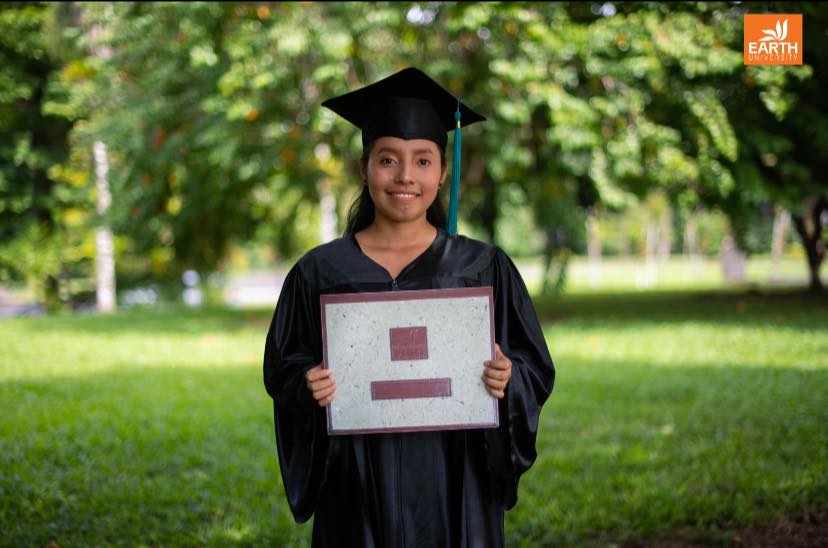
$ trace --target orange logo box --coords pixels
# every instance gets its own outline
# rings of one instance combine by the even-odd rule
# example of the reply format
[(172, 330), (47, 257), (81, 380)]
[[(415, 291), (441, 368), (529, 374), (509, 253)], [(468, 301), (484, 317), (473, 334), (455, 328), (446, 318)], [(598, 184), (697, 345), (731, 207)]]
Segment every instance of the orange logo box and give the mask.
[(802, 14), (744, 14), (744, 65), (802, 65), (803, 49)]

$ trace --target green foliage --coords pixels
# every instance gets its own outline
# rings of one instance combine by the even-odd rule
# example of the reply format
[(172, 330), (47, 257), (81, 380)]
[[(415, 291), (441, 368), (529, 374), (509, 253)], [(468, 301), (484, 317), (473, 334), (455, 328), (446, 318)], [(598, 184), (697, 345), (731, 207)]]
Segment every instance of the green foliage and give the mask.
[[(0, 192), (4, 192), (0, 230), (6, 240), (30, 233), (26, 224), (60, 208), (81, 208), (85, 221), (70, 229), (74, 241), (87, 241), (91, 225), (106, 220), (119, 236), (118, 259), (120, 280), (154, 276), (174, 277), (189, 267), (204, 272), (225, 267), (230, 248), (252, 241), (268, 243), (283, 260), (295, 257), (316, 244), (321, 186), (336, 196), (340, 227), (355, 189), (359, 140), (356, 129), (319, 106), (322, 100), (377, 79), (406, 65), (420, 66), (489, 119), (466, 130), (464, 138), (462, 208), (463, 226), (521, 256), (541, 250), (551, 262), (581, 248), (585, 207), (614, 212), (634, 206), (653, 192), (663, 192), (679, 216), (702, 207), (726, 212), (744, 248), (751, 248), (747, 235), (768, 203), (780, 203), (800, 215), (814, 198), (826, 194), (828, 120), (823, 92), (828, 44), (820, 33), (806, 33), (806, 62), (802, 67), (745, 67), (742, 61), (742, 23), (744, 11), (771, 10), (772, 5), (627, 3), (612, 4), (554, 3), (355, 3), (194, 3), (96, 3), (17, 5), (1, 10), (5, 49), (0, 81), (0, 130), (9, 133), (1, 151)], [(106, 219), (97, 219), (91, 210), (91, 187), (63, 184), (91, 172), (90, 148), (96, 140), (108, 145), (114, 203)], [(825, 27), (825, 12), (807, 5), (786, 4), (786, 10), (805, 13), (806, 29)], [(26, 119), (17, 105), (36, 97), (39, 121)], [(39, 170), (42, 190), (28, 194), (26, 169)], [(517, 217), (532, 237), (520, 238), (510, 220)], [(46, 124), (51, 129), (46, 140), (31, 131)], [(89, 272), (87, 262), (71, 267)]]
[[(825, 28), (828, 23), (827, 12), (809, 4), (785, 3), (785, 13), (803, 13), (806, 42), (804, 55), (805, 65), (788, 67), (776, 66), (742, 67), (735, 76), (717, 83), (717, 94), (728, 113), (740, 143), (738, 157), (717, 165), (711, 161), (706, 167), (713, 175), (717, 170), (723, 177), (728, 171), (734, 182), (729, 194), (706, 200), (707, 204), (722, 208), (731, 218), (737, 239), (743, 247), (751, 249), (751, 225), (763, 224), (762, 213), (768, 209), (770, 203), (784, 205), (795, 217), (808, 214), (808, 205), (818, 198), (828, 196), (828, 183), (825, 179), (825, 142), (813, 140), (828, 136), (828, 103), (820, 89), (824, 88), (828, 71), (827, 39), (823, 33), (807, 30)], [(735, 32), (740, 26), (738, 20), (724, 21), (723, 27), (732, 31), (724, 35), (734, 50), (742, 45), (742, 37)], [(745, 7), (730, 9), (740, 16)], [(807, 248), (816, 244), (802, 241)]]
[(0, 7), (0, 282), (26, 280), (36, 284), (40, 298), (52, 306), (57, 306), (61, 287), (60, 278), (85, 259), (77, 244), (86, 236), (73, 230), (82, 227), (83, 210), (89, 206), (89, 192), (84, 174), (64, 167), (69, 153), (68, 134), (71, 122), (62, 116), (49, 113), (43, 106), (47, 100), (49, 86), (59, 65), (50, 51), (44, 28), (48, 7), (42, 5), (8, 3)]

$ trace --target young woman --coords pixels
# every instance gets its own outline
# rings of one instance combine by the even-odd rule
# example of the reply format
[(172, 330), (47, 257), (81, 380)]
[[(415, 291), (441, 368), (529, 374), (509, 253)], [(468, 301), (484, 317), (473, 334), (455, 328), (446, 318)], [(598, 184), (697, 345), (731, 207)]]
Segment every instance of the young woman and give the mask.
[[(279, 460), (287, 499), (297, 523), (314, 516), (313, 546), (503, 546), (503, 513), (517, 502), (518, 479), (533, 464), (540, 409), (553, 388), (555, 373), (537, 317), (521, 277), (509, 258), (497, 247), (453, 234), (446, 221), (439, 195), (447, 174), (445, 148), (449, 129), (485, 119), (462, 104), (422, 72), (411, 67), (364, 88), (322, 103), (362, 129), (363, 155), (359, 165), (364, 189), (350, 212), (345, 236), (311, 250), (291, 269), (285, 281), (267, 337), (264, 361), (264, 382), (273, 399)], [(494, 294), (496, 358), (480, 364), (481, 377), (488, 393), (499, 400), (500, 427), (491, 429), (337, 436), (327, 436), (325, 408), (336, 396), (336, 378), (321, 366), (320, 294), (491, 286)], [(459, 109), (461, 122), (454, 122)]]

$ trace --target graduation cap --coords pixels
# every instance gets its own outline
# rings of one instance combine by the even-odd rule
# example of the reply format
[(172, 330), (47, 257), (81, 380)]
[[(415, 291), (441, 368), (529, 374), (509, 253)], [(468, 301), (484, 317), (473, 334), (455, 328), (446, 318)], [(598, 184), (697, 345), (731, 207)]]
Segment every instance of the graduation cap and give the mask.
[(454, 150), (447, 229), (449, 234), (456, 234), (459, 196), (459, 181), (462, 137), (460, 127), (487, 119), (468, 107), (419, 69), (410, 67), (362, 88), (325, 101), (321, 105), (332, 110), (362, 130), (363, 148), (378, 138), (388, 136), (406, 139), (426, 139), (434, 142), (444, 151), (448, 132), (454, 129)]

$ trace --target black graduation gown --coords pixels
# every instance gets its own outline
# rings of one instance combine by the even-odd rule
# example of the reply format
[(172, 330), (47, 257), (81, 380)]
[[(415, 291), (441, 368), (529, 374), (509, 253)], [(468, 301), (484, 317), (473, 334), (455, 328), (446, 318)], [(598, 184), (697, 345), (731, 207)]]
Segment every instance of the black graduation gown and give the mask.
[[(353, 236), (338, 239), (313, 249), (298, 262), (287, 275), (267, 337), (264, 359), (264, 383), (273, 400), (279, 462), (287, 499), (297, 522), (304, 522), (314, 515), (313, 545), (318, 547), (499, 546), (504, 545), (503, 514), (516, 503), (519, 478), (536, 459), (535, 441), (541, 407), (553, 388), (555, 371), (535, 312), (518, 270), (500, 248), (461, 236), (449, 236), (440, 228), (432, 245), (392, 280), (387, 271), (364, 254)], [(497, 429), (334, 436), (327, 436), (325, 410), (316, 404), (305, 385), (304, 372), (322, 362), (319, 294), (468, 287), (493, 286), (496, 341), (512, 362), (512, 376), (499, 406), (500, 425)]]

